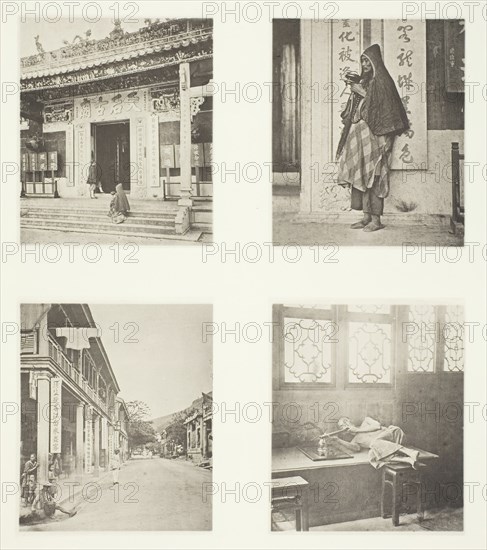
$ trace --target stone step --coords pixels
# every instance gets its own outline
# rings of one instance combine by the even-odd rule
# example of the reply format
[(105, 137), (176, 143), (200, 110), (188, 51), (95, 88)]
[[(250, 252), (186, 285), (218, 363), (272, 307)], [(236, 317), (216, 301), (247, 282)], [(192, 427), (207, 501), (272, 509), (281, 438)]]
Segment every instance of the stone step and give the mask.
[[(21, 217), (22, 220), (29, 219), (41, 219), (49, 221), (62, 221), (66, 220), (70, 221), (83, 222), (87, 221), (92, 222), (106, 223), (107, 222), (112, 223), (109, 217), (104, 213), (75, 213), (71, 212), (68, 214), (64, 212), (58, 212), (31, 211), (24, 213)], [(171, 227), (175, 226), (175, 215), (167, 215), (155, 217), (150, 217), (130, 214), (124, 223), (128, 225), (157, 225)]]
[(24, 217), (21, 220), (21, 227), (28, 228), (36, 227), (38, 228), (55, 229), (63, 231), (78, 231), (82, 229), (95, 233), (133, 233), (144, 234), (148, 233), (161, 235), (172, 234), (176, 234), (175, 224), (157, 225), (147, 224), (143, 225), (129, 224), (128, 220), (120, 224), (115, 224), (110, 221), (103, 222), (98, 220), (94, 221), (79, 221), (59, 218), (52, 220), (44, 218)]
[[(80, 215), (89, 216), (93, 215), (100, 216), (106, 216), (108, 212), (108, 208), (96, 208), (92, 209), (76, 207), (78, 208), (60, 208), (52, 207), (48, 208), (36, 207), (21, 207), (21, 216), (24, 216), (33, 214), (54, 216), (53, 215), (65, 216)], [(178, 208), (170, 208), (172, 209), (154, 210), (149, 210), (131, 211), (128, 218), (174, 218), (178, 212)]]
[(205, 233), (210, 234), (212, 233), (213, 229), (212, 223), (208, 223), (198, 222), (196, 223), (192, 223), (191, 227), (196, 230), (199, 230)]
[[(162, 240), (168, 240), (198, 242), (202, 235), (202, 231), (190, 229), (184, 235), (174, 234), (151, 233), (129, 232), (120, 233), (115, 230), (111, 231), (103, 231), (103, 235), (121, 236), (125, 237), (138, 239), (142, 238)], [(53, 225), (48, 227), (42, 226), (37, 226), (32, 224), (20, 227), (26, 229), (65, 232), (73, 232), (83, 234), (100, 234), (101, 232), (93, 228), (83, 229), (67, 227), (63, 225)]]

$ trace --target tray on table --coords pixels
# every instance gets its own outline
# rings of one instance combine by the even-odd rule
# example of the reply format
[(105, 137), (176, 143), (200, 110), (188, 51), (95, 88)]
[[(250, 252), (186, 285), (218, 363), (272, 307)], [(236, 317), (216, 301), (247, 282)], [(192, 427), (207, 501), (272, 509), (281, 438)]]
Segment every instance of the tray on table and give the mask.
[(316, 446), (302, 446), (297, 448), (309, 458), (314, 461), (333, 460), (340, 459), (353, 458), (353, 456), (341, 450), (330, 447), (328, 449), (328, 456), (323, 456), (319, 455)]

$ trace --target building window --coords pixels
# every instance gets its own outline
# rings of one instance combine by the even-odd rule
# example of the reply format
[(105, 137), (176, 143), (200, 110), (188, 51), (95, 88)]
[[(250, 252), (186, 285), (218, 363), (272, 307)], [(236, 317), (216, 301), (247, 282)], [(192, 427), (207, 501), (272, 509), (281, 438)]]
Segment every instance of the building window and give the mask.
[(331, 328), (329, 320), (322, 320), (285, 317), (284, 322), (284, 382), (289, 383), (305, 383), (332, 384), (332, 344), (329, 337)]
[(444, 348), (444, 353), (443, 372), (464, 372), (464, 316), (463, 307), (459, 306), (447, 306), (445, 309), (445, 322), (443, 330)]
[(349, 321), (348, 326), (348, 354), (349, 358), (348, 369), (348, 382), (352, 384), (373, 384), (380, 383), (391, 384), (392, 356), (392, 324)]
[(391, 385), (393, 380), (393, 347), (394, 318), (391, 306), (371, 304), (369, 305), (349, 305), (339, 308), (340, 333), (346, 345), (342, 345), (347, 355), (347, 385)]
[(464, 371), (464, 311), (462, 306), (450, 306), (409, 306), (408, 311), (408, 320), (405, 332), (408, 346), (408, 373), (431, 373), (440, 372), (451, 373)]
[(281, 327), (282, 325), (281, 344), (280, 381), (283, 387), (307, 387), (312, 388), (335, 387), (338, 379), (339, 385), (360, 387), (377, 386), (391, 386), (393, 382), (394, 356), (394, 338), (395, 320), (391, 306), (385, 305), (329, 306), (297, 306), (288, 305), (282, 306)]
[(410, 306), (408, 313), (408, 325), (406, 330), (408, 345), (408, 372), (434, 372), (436, 359), (436, 347), (435, 343), (436, 335), (435, 325), (436, 321), (436, 314), (434, 306), (418, 305), (420, 306)]

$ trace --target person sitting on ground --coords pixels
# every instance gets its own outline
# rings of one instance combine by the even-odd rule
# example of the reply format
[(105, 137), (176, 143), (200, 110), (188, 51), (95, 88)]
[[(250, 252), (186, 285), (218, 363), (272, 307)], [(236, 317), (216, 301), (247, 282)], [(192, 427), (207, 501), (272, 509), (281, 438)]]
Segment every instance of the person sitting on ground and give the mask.
[(387, 427), (383, 426), (377, 421), (367, 416), (359, 427), (353, 425), (348, 417), (339, 418), (338, 425), (338, 429), (344, 429), (349, 433), (356, 434), (350, 442), (344, 440), (336, 436), (329, 437), (325, 436), (327, 443), (331, 443), (346, 451), (358, 452), (363, 449), (369, 449), (369, 458), (371, 465), (377, 469), (389, 463), (403, 463), (410, 464), (415, 470), (418, 466), (418, 459), (419, 451), (405, 447), (401, 444), (404, 439), (404, 433), (399, 427), (391, 425)]
[(55, 473), (55, 465), (51, 464), (49, 467), (48, 476), (48, 482), (43, 484), (43, 485), (35, 499), (32, 505), (32, 511), (35, 512), (41, 510), (44, 512), (47, 517), (53, 517), (56, 511), (57, 510), (72, 517), (78, 513), (74, 510), (69, 511), (58, 504), (55, 499), (57, 492), (57, 477)]
[(115, 191), (111, 193), (112, 197), (110, 204), (110, 207), (108, 215), (114, 223), (123, 223), (128, 215), (130, 210), (130, 206), (126, 195), (123, 189), (123, 187), (120, 183), (116, 185)]

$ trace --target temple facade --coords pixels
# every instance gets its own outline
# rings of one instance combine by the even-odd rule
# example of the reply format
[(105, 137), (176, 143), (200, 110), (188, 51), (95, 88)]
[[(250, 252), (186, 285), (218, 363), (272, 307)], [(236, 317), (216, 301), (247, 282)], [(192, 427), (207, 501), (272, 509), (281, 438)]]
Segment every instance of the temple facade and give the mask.
[(109, 36), (101, 40), (91, 40), (89, 31), (56, 51), (44, 52), (41, 44), (37, 44), (38, 54), (21, 59), (21, 157), (22, 189), (25, 196), (88, 197), (88, 166), (93, 159), (96, 163), (98, 176), (103, 193), (110, 193), (119, 182), (132, 199), (178, 199), (182, 205), (191, 206), (193, 197), (211, 197), (212, 101), (208, 88), (212, 75), (212, 20), (183, 20), (146, 21), (146, 26), (135, 32), (125, 32), (118, 20)]
[(21, 401), (22, 407), (21, 430), (21, 465), (25, 463), (31, 454), (36, 454), (38, 463), (37, 482), (45, 482), (48, 478), (48, 466), (54, 456), (58, 459), (61, 479), (92, 477), (109, 470), (114, 450), (119, 449), (123, 461), (128, 457), (128, 413), (124, 401), (118, 396), (120, 389), (89, 307), (81, 304), (30, 304), (21, 306)]

